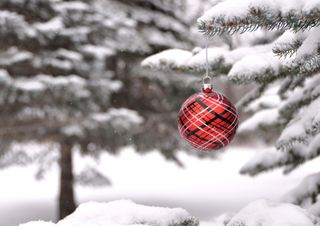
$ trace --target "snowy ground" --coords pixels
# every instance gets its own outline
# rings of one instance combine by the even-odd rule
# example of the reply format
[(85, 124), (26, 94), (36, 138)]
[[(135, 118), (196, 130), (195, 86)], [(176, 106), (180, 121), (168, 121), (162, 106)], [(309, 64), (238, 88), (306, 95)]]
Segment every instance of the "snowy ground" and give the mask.
[[(81, 202), (92, 200), (107, 201), (126, 198), (142, 204), (175, 207), (181, 207), (202, 220), (207, 220), (221, 213), (228, 211), (237, 211), (251, 201), (262, 198), (277, 200), (287, 191), (297, 185), (307, 173), (315, 172), (320, 161), (315, 159), (288, 176), (283, 176), (279, 170), (253, 178), (239, 175), (238, 170), (254, 153), (246, 148), (236, 149), (232, 148), (227, 151), (218, 160), (200, 159), (193, 157), (181, 152), (180, 157), (185, 164), (186, 168), (180, 168), (173, 163), (168, 162), (156, 152), (141, 156), (134, 153), (129, 147), (118, 156), (104, 155), (100, 162), (100, 169), (112, 180), (113, 186), (96, 189), (79, 187), (76, 188), (77, 199)], [(58, 172), (55, 168), (47, 175), (45, 179), (39, 182), (33, 178), (35, 167), (31, 166), (26, 168), (10, 168), (0, 171), (1, 190), (0, 188), (0, 226), (12, 226), (20, 223), (38, 219), (47, 220), (55, 220), (56, 202), (58, 187)], [(80, 168), (88, 164), (94, 164), (88, 159), (82, 159), (75, 168)]]

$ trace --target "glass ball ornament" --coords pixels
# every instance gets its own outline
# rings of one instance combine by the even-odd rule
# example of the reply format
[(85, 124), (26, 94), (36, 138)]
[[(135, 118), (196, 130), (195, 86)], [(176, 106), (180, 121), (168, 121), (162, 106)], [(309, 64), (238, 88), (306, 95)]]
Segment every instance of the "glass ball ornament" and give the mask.
[(204, 84), (202, 92), (197, 93), (189, 97), (183, 104), (179, 112), (178, 121), (178, 129), (181, 136), (194, 148), (201, 151), (212, 151), (217, 150), (229, 144), (235, 136), (238, 125), (238, 117), (235, 106), (223, 95), (217, 92), (213, 91), (211, 84)]

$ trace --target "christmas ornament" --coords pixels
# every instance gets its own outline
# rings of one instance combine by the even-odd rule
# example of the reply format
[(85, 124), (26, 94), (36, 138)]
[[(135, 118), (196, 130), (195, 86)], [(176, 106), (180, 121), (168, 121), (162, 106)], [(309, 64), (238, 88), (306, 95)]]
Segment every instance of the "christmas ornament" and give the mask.
[(178, 128), (181, 135), (190, 145), (199, 150), (204, 151), (211, 151), (219, 149), (229, 144), (234, 137), (238, 124), (238, 118), (235, 107), (233, 105), (225, 96), (212, 90), (211, 79), (208, 75), (208, 68), (207, 73), (203, 80), (203, 88), (202, 92), (193, 95), (184, 102), (179, 112), (178, 123)]

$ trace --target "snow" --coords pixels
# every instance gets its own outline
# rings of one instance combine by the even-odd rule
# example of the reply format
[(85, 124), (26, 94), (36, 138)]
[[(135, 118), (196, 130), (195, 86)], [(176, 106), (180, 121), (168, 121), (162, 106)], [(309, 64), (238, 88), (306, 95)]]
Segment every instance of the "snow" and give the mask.
[[(257, 9), (263, 9), (268, 11), (276, 15), (279, 11), (283, 16), (291, 12), (301, 12), (301, 10), (306, 3), (306, 1), (302, 0), (290, 0), (292, 1), (280, 0), (267, 1), (263, 0), (244, 0), (240, 1), (236, 0), (227, 0), (218, 4), (205, 12), (203, 16), (198, 19), (198, 22), (208, 22), (213, 20), (213, 18), (217, 19), (220, 18), (224, 18), (224, 20), (229, 21), (236, 19), (241, 19), (245, 18), (251, 12), (248, 10), (252, 8)], [(311, 6), (305, 6), (309, 8)]]
[(306, 55), (311, 55), (316, 54), (318, 49), (320, 45), (320, 27), (310, 28), (310, 33), (306, 39), (304, 40), (302, 44), (297, 51), (297, 58), (301, 58), (305, 56)]
[(10, 84), (12, 82), (12, 78), (11, 77), (7, 71), (3, 69), (0, 69), (0, 84)]
[(21, 51), (17, 52), (14, 56), (10, 58), (10, 63), (8, 64), (12, 64), (24, 61), (29, 60), (33, 58), (33, 54), (29, 52), (25, 51), (19, 52)]
[(291, 30), (286, 30), (274, 43), (275, 46), (280, 45), (278, 46), (284, 45), (288, 45), (288, 43), (292, 43), (299, 40), (303, 40), (309, 35), (309, 31), (302, 31), (294, 32)]
[(236, 1), (232, 1), (228, 0), (230, 1), (224, 1), (218, 4), (206, 11), (205, 12), (203, 16), (202, 16), (198, 19), (198, 23), (202, 21), (211, 21), (213, 17), (218, 18), (224, 17), (228, 19), (230, 18), (241, 17), (245, 17), (248, 11), (248, 8), (251, 1), (249, 0)]
[(10, 66), (13, 64), (14, 64), (25, 61), (31, 61), (33, 58), (33, 54), (30, 52), (26, 51), (22, 51), (14, 47), (13, 48), (9, 48), (6, 52), (5, 51), (1, 57), (1, 65), (5, 65)]
[(245, 57), (250, 55), (255, 56), (256, 54), (260, 54), (269, 52), (271, 50), (272, 44), (268, 44), (264, 45), (258, 45), (247, 47), (240, 47), (233, 50), (228, 53), (225, 57), (225, 61), (229, 64), (233, 64)]
[(306, 79), (304, 86), (305, 87), (297, 87), (291, 92), (289, 97), (282, 108), (285, 110), (287, 108), (292, 108), (292, 106), (296, 106), (297, 103), (303, 102), (311, 98), (315, 98), (319, 96), (320, 96), (320, 85), (319, 87), (320, 82), (320, 78), (319, 74), (318, 74)]
[[(226, 53), (228, 50), (226, 46), (222, 47), (218, 47), (208, 48), (208, 62), (210, 66), (213, 66), (220, 63), (220, 62), (224, 60)], [(184, 66), (186, 67), (197, 68), (203, 68), (203, 70), (206, 66), (206, 50), (204, 49), (203, 49), (196, 54), (189, 59), (188, 60)]]
[(303, 10), (303, 12), (308, 13), (314, 10), (315, 11), (320, 9), (320, 1), (318, 0), (308, 0), (305, 4)]
[(188, 226), (197, 226), (199, 222), (196, 218), (190, 215), (186, 210), (179, 208), (169, 208), (149, 206), (140, 205), (128, 200), (119, 200), (114, 202), (104, 203), (90, 202), (82, 204), (77, 208), (75, 212), (70, 215), (56, 224), (38, 222), (30, 223), (26, 226), (45, 226), (49, 225), (66, 226), (97, 226), (101, 225), (116, 226), (135, 226), (142, 225), (149, 226), (147, 225), (168, 226), (179, 226), (183, 225)]
[[(75, 75), (65, 76), (61, 76), (53, 77), (49, 75), (38, 75), (31, 79), (30, 78), (22, 77), (16, 79), (12, 79), (6, 72), (0, 73), (0, 81), (8, 85), (12, 87), (10, 88), (21, 90), (25, 92), (35, 92), (44, 91), (48, 89), (57, 87), (62, 88), (69, 85), (70, 90), (78, 95), (82, 95), (83, 97), (89, 95), (88, 91), (85, 89), (86, 83), (84, 79), (80, 77)], [(120, 85), (118, 83), (114, 84), (110, 82), (110, 86), (114, 86), (114, 89)]]
[[(300, 110), (298, 114), (288, 125), (282, 132), (278, 140), (277, 145), (277, 146), (281, 148), (286, 146), (289, 145), (289, 146), (293, 144), (293, 142), (306, 142), (308, 138), (309, 134), (307, 134), (307, 131), (312, 131), (313, 125), (315, 126), (320, 123), (318, 122), (320, 121), (313, 121), (313, 120), (317, 115), (318, 117), (318, 112), (320, 108), (320, 98), (314, 100), (310, 105), (301, 109)], [(308, 155), (308, 152), (304, 152), (301, 154), (305, 155)]]
[(63, 134), (67, 137), (72, 137), (70, 136), (78, 137), (82, 137), (84, 136), (84, 132), (80, 125), (74, 124), (76, 125), (68, 125), (62, 128), (61, 130), (62, 134)]
[(249, 204), (237, 213), (230, 221), (226, 226), (256, 226), (260, 225), (273, 226), (291, 226), (296, 225), (311, 226), (318, 225), (320, 222), (316, 217), (310, 214), (305, 210), (300, 207), (291, 204), (279, 203), (263, 200), (258, 200)]
[(236, 62), (228, 73), (228, 77), (232, 80), (236, 82), (247, 83), (255, 80), (260, 81), (265, 80), (280, 73), (281, 68), (281, 64), (278, 58), (273, 55), (275, 54), (271, 53), (267, 53), (255, 54), (249, 55)]
[(255, 175), (261, 171), (262, 170), (272, 169), (276, 166), (280, 164), (285, 161), (287, 157), (287, 153), (278, 151), (274, 148), (271, 148), (260, 151), (246, 163), (241, 167), (240, 173), (244, 174)]
[(183, 66), (186, 61), (192, 56), (192, 53), (188, 51), (184, 50), (176, 49), (169, 49), (171, 50), (166, 50), (157, 54), (151, 56), (143, 60), (141, 64), (145, 67), (158, 67), (156, 68), (175, 66), (173, 67), (178, 67)]
[[(74, 152), (75, 170), (84, 168), (89, 161), (109, 178), (112, 182), (112, 186), (108, 187), (98, 188), (75, 186), (76, 198), (79, 203), (95, 200), (100, 201), (109, 201), (119, 199), (131, 199), (140, 204), (174, 207), (181, 207), (202, 220), (207, 221), (207, 225), (217, 226), (208, 221), (214, 217), (228, 211), (236, 212), (247, 203), (257, 199), (264, 198), (275, 200), (279, 200), (285, 192), (291, 189), (304, 178), (306, 174), (316, 172), (319, 165), (319, 159), (309, 162), (287, 176), (282, 175), (279, 171), (274, 171), (267, 174), (262, 174), (254, 178), (239, 175), (238, 169), (257, 152), (264, 151), (264, 146), (247, 148), (233, 147), (228, 148), (225, 153), (216, 159), (200, 158), (190, 155), (184, 151), (178, 152), (178, 157), (184, 163), (184, 168), (179, 167), (175, 164), (167, 161), (160, 153), (156, 152), (141, 154), (137, 153), (131, 148), (126, 148), (117, 155), (102, 152), (100, 158), (96, 159), (89, 156), (84, 156), (78, 152)], [(41, 181), (35, 180), (34, 175), (39, 168), (35, 165), (23, 167), (14, 167), (6, 168), (0, 171), (0, 178), (2, 182), (0, 197), (0, 209), (1, 215), (0, 222), (1, 226), (12, 226), (24, 222), (41, 219), (55, 221), (55, 216), (59, 183), (58, 185), (59, 171), (57, 165), (53, 165)], [(30, 150), (36, 151), (38, 147), (34, 146)]]
[[(294, 55), (299, 47), (308, 36), (311, 33), (308, 31), (300, 31), (294, 32), (291, 30), (287, 30), (276, 40), (274, 42), (273, 52), (280, 56), (291, 57)], [(293, 62), (289, 62), (287, 63), (291, 63)], [(291, 66), (293, 65), (288, 65)]]
[[(147, 58), (142, 62), (142, 66), (151, 68), (162, 69), (182, 69), (186, 70), (191, 69), (198, 71), (205, 70), (206, 64), (206, 50), (197, 48), (191, 52), (186, 50), (174, 49), (166, 50), (157, 54), (151, 56)], [(230, 51), (227, 46), (215, 47), (208, 47), (208, 62), (211, 68), (221, 68), (230, 66), (244, 57), (248, 55), (253, 54), (252, 55), (266, 52), (271, 50), (271, 45), (258, 45), (254, 47), (241, 47)]]
[(107, 57), (115, 54), (114, 50), (111, 49), (103, 46), (88, 45), (84, 45), (81, 49), (81, 51), (87, 54), (89, 54), (93, 56), (95, 56), (95, 58), (99, 60), (103, 60)]
[(16, 81), (14, 85), (18, 89), (26, 91), (41, 91), (45, 90), (46, 86), (42, 83), (38, 81), (28, 80), (22, 79), (20, 79)]
[(318, 194), (320, 189), (320, 173), (316, 173), (306, 177), (299, 185), (289, 192), (283, 197), (283, 201), (292, 203), (297, 204), (301, 204), (302, 202), (308, 198), (310, 198), (314, 195)]
[(43, 23), (38, 23), (34, 24), (34, 27), (38, 30), (44, 32), (58, 32), (64, 29), (64, 24), (61, 17), (55, 17), (48, 21)]
[(55, 9), (62, 12), (68, 10), (70, 10), (85, 11), (89, 9), (89, 5), (83, 2), (79, 1), (71, 1), (69, 2), (59, 2), (59, 3), (55, 5)]
[(50, 222), (40, 221), (31, 221), (33, 222), (23, 223), (25, 224), (20, 224), (20, 226), (54, 226), (55, 224)]
[(81, 61), (82, 59), (82, 55), (79, 53), (78, 52), (65, 49), (61, 48), (62, 49), (58, 49), (55, 53), (58, 57), (62, 57), (66, 59), (68, 59), (74, 61)]
[(149, 45), (160, 46), (168, 46), (168, 44), (169, 42), (171, 46), (175, 46), (177, 48), (186, 48), (189, 46), (188, 45), (175, 37), (172, 33), (168, 32), (164, 32), (156, 28), (154, 28), (146, 27), (142, 29), (141, 33), (146, 40)]
[(260, 97), (253, 101), (246, 107), (246, 111), (257, 111), (266, 108), (271, 109), (269, 108), (274, 108), (278, 107), (281, 103), (281, 99), (278, 93), (280, 86), (279, 88), (278, 84), (267, 89)]
[(153, 23), (158, 27), (167, 30), (174, 30), (180, 33), (183, 33), (188, 32), (187, 28), (181, 23), (177, 20), (176, 20), (171, 17), (164, 14), (159, 13), (155, 11), (148, 11), (144, 9), (139, 8), (135, 8), (135, 10), (133, 10), (129, 9), (133, 19), (139, 22), (142, 22), (148, 24)]
[[(137, 112), (126, 108), (111, 108), (105, 113), (96, 113), (92, 115), (92, 118), (97, 121), (100, 122), (104, 122), (112, 120), (114, 120), (113, 123), (118, 124), (116, 123), (122, 124), (126, 124), (123, 122), (128, 121), (138, 124), (141, 124), (144, 120)], [(119, 121), (118, 121), (114, 119), (118, 117), (122, 119)]]
[(260, 128), (267, 128), (273, 126), (278, 123), (279, 117), (278, 108), (273, 108), (269, 109), (261, 110), (257, 112), (252, 116), (243, 122), (239, 125), (238, 132), (243, 133), (243, 132), (254, 131)]
[(1, 23), (0, 31), (1, 35), (5, 35), (8, 33), (12, 32), (16, 33), (19, 38), (23, 38), (26, 34), (26, 32), (28, 32), (32, 33), (30, 29), (29, 30), (27, 24), (22, 16), (14, 12), (7, 11), (5, 10), (1, 10), (0, 13), (0, 25)]
[(61, 86), (76, 85), (80, 87), (81, 87), (85, 86), (86, 82), (85, 79), (82, 78), (76, 75), (64, 76), (60, 76), (54, 77), (47, 75), (40, 75), (36, 76), (36, 79), (48, 85), (49, 86)]
[(73, 69), (73, 65), (70, 61), (57, 59), (53, 58), (49, 60), (45, 60), (45, 65), (48, 66), (52, 66), (54, 68), (58, 68), (63, 70), (68, 71)]
[(309, 207), (308, 209), (308, 213), (309, 212), (314, 215), (316, 216), (320, 216), (320, 201), (317, 202)]
[(234, 215), (233, 213), (225, 213), (223, 214), (222, 214), (218, 216), (213, 218), (212, 220), (208, 221), (200, 222), (200, 226), (226, 226), (227, 224), (231, 219)]
[(320, 133), (317, 134), (317, 135), (313, 137), (309, 143), (308, 147), (305, 148), (304, 155), (309, 158), (312, 158), (318, 155), (319, 155), (320, 145)]

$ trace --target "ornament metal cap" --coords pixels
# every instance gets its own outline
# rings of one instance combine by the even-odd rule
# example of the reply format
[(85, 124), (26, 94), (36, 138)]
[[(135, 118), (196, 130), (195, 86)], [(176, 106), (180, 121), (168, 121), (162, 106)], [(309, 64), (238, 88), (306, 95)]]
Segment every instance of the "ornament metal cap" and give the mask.
[(211, 77), (210, 77), (206, 75), (203, 79), (202, 90), (202, 91), (206, 93), (210, 93), (212, 92), (212, 88)]

